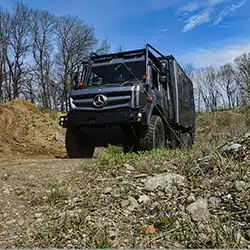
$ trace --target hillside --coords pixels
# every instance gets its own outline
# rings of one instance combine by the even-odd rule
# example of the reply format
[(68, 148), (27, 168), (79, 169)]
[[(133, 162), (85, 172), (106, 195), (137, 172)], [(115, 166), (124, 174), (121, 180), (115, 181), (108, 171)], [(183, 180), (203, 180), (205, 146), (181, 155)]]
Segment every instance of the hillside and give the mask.
[(64, 132), (58, 124), (58, 121), (52, 120), (48, 114), (43, 113), (32, 104), (23, 99), (16, 99), (6, 104), (0, 104), (0, 156), (5, 157), (12, 157), (35, 156), (45, 155), (52, 156), (61, 156), (65, 155), (64, 144), (57, 141), (57, 137), (63, 134)]
[[(16, 118), (15, 125), (6, 127), (5, 134), (0, 134), (0, 143), (8, 145), (9, 152), (13, 152), (16, 148), (23, 159), (0, 159), (1, 196), (0, 201), (0, 247), (39, 248), (154, 248), (250, 248), (250, 191), (250, 108), (239, 109), (199, 114), (197, 118), (197, 133), (195, 145), (192, 150), (185, 151), (175, 150), (171, 151), (165, 150), (154, 151), (138, 155), (133, 154), (123, 155), (119, 147), (97, 150), (93, 159), (88, 160), (74, 159), (55, 159), (54, 155), (62, 152), (62, 144), (53, 139), (55, 135), (62, 135), (63, 132), (50, 117), (23, 101), (20, 100), (0, 107), (1, 112), (8, 114), (7, 125)], [(29, 150), (30, 156), (24, 152), (24, 143)], [(32, 125), (33, 121), (37, 124), (46, 124), (45, 126), (39, 125), (34, 129)], [(37, 154), (43, 155), (42, 159), (33, 157)], [(1, 125), (4, 120), (0, 114)], [(18, 126), (15, 133), (10, 133)]]

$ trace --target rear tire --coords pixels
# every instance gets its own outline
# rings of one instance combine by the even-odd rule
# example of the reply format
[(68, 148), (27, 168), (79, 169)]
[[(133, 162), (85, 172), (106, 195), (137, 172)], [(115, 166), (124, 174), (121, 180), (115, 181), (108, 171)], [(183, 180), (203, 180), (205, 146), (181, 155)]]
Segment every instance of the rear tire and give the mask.
[(66, 149), (67, 153), (70, 158), (92, 158), (95, 150), (95, 147), (87, 142), (87, 140), (85, 140), (83, 133), (79, 130), (81, 129), (69, 127), (66, 132)]
[(165, 131), (163, 122), (161, 118), (162, 117), (156, 116), (158, 115), (153, 115), (151, 118), (150, 124), (147, 130), (144, 135), (140, 136), (139, 141), (139, 150), (144, 151), (148, 151), (154, 149), (156, 149), (165, 148), (166, 144)]

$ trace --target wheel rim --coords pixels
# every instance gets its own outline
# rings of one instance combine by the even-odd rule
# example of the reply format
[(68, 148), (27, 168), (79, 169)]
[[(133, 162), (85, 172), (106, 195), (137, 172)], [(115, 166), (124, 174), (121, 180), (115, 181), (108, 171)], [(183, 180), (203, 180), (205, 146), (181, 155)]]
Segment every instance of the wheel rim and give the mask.
[(165, 143), (165, 139), (164, 126), (163, 128), (162, 124), (158, 123), (155, 130), (155, 148), (160, 148), (164, 147)]

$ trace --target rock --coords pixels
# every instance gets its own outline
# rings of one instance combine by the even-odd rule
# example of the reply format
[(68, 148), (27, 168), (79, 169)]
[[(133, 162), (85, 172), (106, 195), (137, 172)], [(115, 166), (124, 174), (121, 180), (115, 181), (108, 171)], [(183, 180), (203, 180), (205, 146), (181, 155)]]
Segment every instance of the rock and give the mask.
[(245, 134), (244, 137), (245, 138), (250, 138), (250, 132), (249, 132)]
[(145, 233), (153, 234), (156, 233), (156, 227), (155, 229), (154, 225), (150, 225), (146, 227), (148, 228), (145, 229)]
[(147, 195), (143, 194), (145, 195), (141, 195), (138, 200), (139, 203), (145, 203), (149, 201), (150, 199)]
[(22, 219), (21, 218), (18, 222), (18, 225), (21, 226), (26, 222)]
[(139, 175), (135, 175), (134, 178), (138, 179), (143, 178), (145, 178), (149, 176), (146, 174), (137, 174)]
[(35, 221), (39, 223), (44, 221), (43, 220), (42, 218), (41, 218), (39, 218)]
[(137, 208), (139, 205), (137, 201), (134, 197), (132, 197), (132, 196), (128, 198), (130, 206), (134, 208)]
[(242, 147), (244, 147), (240, 144), (236, 143), (234, 144), (233, 144), (229, 146), (227, 145), (222, 148), (223, 151), (236, 151), (240, 149)]
[(65, 136), (56, 135), (54, 138), (57, 142), (65, 143)]
[(159, 197), (164, 196), (166, 194), (164, 192), (158, 191), (157, 194)]
[(42, 217), (42, 213), (37, 213), (33, 216), (36, 218), (41, 218)]
[(236, 143), (231, 145), (227, 148), (230, 150), (237, 150), (243, 146), (240, 144), (239, 144)]
[(167, 173), (163, 173), (165, 174), (159, 174), (153, 177), (149, 177), (146, 181), (144, 187), (145, 190), (151, 192), (155, 190), (159, 187), (165, 188), (165, 193), (167, 190), (171, 190), (174, 185), (180, 186), (185, 184), (185, 177), (181, 176), (182, 175)]
[(245, 230), (245, 239), (248, 241), (250, 241), (250, 230), (249, 228), (246, 232)]
[(17, 239), (19, 237), (16, 235), (12, 235), (7, 237), (10, 239)]
[(211, 197), (209, 200), (209, 206), (214, 209), (218, 207), (218, 206), (221, 202), (221, 199), (217, 197)]
[(126, 163), (125, 162), (124, 167), (126, 167), (127, 170), (131, 171), (135, 171), (135, 167), (132, 166)]
[(115, 238), (117, 235), (118, 234), (114, 231), (111, 231), (110, 230), (109, 235), (111, 238)]
[(187, 200), (190, 202), (192, 202), (196, 201), (195, 195), (192, 193), (188, 196)]
[(25, 206), (23, 205), (18, 205), (17, 207), (18, 209), (25, 208)]
[(75, 197), (71, 200), (75, 203), (77, 203), (81, 201), (81, 199), (77, 197)]
[(189, 205), (186, 209), (186, 210), (191, 216), (194, 221), (198, 221), (207, 220), (210, 218), (210, 214), (208, 210), (208, 204), (206, 199), (200, 198), (195, 202)]
[(105, 203), (111, 203), (113, 200), (113, 198), (111, 197), (105, 197), (104, 199)]
[(121, 203), (121, 207), (124, 208), (128, 206), (129, 206), (130, 203), (129, 200), (123, 200)]
[(107, 187), (104, 191), (104, 194), (110, 194), (112, 192), (112, 188), (111, 187)]
[(248, 184), (246, 182), (242, 181), (236, 181), (235, 184), (235, 189), (239, 192), (241, 192), (247, 190), (248, 186)]

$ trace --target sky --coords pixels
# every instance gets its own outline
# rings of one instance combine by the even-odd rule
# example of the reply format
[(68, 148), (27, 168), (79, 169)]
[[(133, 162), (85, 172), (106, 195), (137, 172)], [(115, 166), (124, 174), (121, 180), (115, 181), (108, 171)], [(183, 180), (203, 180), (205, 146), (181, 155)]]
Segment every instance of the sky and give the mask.
[[(180, 64), (192, 63), (197, 67), (202, 67), (210, 65), (220, 66), (225, 63), (230, 62), (237, 56), (245, 52), (250, 52), (250, 0), (159, 0), (22, 0), (29, 7), (39, 9), (46, 10), (57, 15), (69, 15), (76, 16), (90, 25), (94, 25), (95, 29), (95, 33), (98, 39), (106, 39), (110, 42), (112, 51), (117, 51), (120, 46), (124, 50), (139, 49), (144, 47), (147, 42), (149, 43), (166, 55), (174, 55)], [(0, 0), (0, 6), (4, 8), (9, 8), (12, 4), (12, 0)]]

